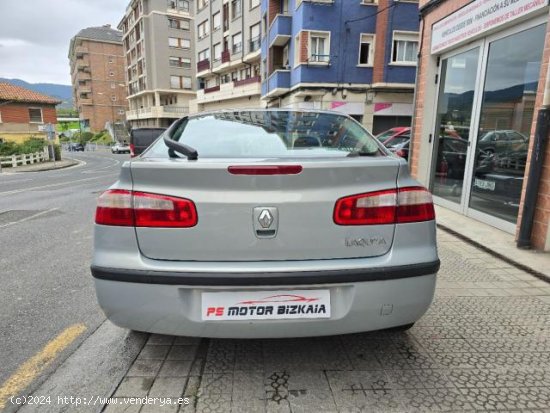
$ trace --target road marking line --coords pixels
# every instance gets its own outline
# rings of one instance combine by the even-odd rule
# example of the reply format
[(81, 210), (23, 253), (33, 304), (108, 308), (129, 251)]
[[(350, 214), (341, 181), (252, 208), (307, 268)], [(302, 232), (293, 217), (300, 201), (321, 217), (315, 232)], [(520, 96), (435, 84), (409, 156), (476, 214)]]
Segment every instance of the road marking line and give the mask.
[(0, 228), (3, 228), (27, 221), (32, 219), (49, 213), (59, 209), (60, 208), (51, 208), (51, 209), (44, 211), (39, 212), (28, 217), (22, 219), (18, 221), (11, 222), (3, 225), (0, 225)]
[(16, 395), (27, 387), (58, 355), (62, 351), (68, 347), (77, 338), (86, 330), (85, 324), (76, 324), (67, 328), (51, 341), (38, 353), (29, 359), (17, 369), (17, 371), (4, 382), (0, 388), (0, 409), (4, 408), (9, 398)]
[(41, 189), (70, 184), (74, 183), (79, 182), (94, 180), (98, 179), (105, 178), (112, 175), (103, 175), (105, 176), (94, 177), (63, 182), (35, 187), (21, 189), (15, 190), (10, 191), (0, 192), (0, 195), (8, 195), (35, 190), (39, 190)]

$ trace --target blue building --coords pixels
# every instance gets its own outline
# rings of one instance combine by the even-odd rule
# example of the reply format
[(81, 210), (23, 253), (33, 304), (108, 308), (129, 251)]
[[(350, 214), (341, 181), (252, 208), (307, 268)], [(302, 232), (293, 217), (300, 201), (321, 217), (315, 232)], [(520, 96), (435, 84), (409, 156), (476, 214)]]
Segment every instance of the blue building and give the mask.
[(261, 0), (262, 26), (261, 55), (262, 78), (261, 96), (266, 106), (302, 109), (328, 109), (344, 112), (354, 117), (375, 133), (380, 132), (394, 126), (410, 126), (413, 109), (413, 96), (416, 68), (419, 22), (417, 1), (373, 0)]

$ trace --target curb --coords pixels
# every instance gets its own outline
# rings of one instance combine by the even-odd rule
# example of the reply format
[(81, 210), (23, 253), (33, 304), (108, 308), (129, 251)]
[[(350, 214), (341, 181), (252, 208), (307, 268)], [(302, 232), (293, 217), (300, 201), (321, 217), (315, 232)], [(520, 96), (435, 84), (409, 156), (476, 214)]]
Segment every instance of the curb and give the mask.
[(550, 284), (550, 279), (547, 275), (536, 270), (524, 264), (522, 264), (496, 251), (489, 248), (466, 236), (453, 230), (446, 226), (441, 224), (436, 224), (438, 229), (440, 229), (485, 252), (515, 267), (516, 268), (526, 272), (535, 277)]
[(63, 169), (74, 166), (80, 164), (80, 162), (74, 159), (70, 158), (69, 157), (70, 162), (69, 163), (58, 166), (50, 166), (43, 168), (38, 168), (34, 170), (24, 170), (9, 172), (14, 173), (24, 173), (41, 172), (54, 170)]

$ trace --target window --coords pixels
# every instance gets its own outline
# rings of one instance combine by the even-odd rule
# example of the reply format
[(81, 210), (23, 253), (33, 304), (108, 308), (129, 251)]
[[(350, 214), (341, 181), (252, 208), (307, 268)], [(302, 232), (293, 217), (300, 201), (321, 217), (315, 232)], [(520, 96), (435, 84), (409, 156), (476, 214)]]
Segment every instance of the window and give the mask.
[(110, 89), (115, 89), (116, 87), (116, 85), (113, 81), (110, 86), (112, 88)]
[(360, 40), (359, 55), (359, 60), (358, 65), (365, 65), (372, 66), (374, 61), (374, 35), (366, 34), (361, 34)]
[(112, 71), (110, 71), (109, 74), (110, 77), (113, 77), (114, 76), (114, 72)]
[(232, 0), (231, 5), (232, 19), (235, 19), (241, 16), (242, 12), (242, 0)]
[(253, 52), (259, 49), (260, 47), (260, 23), (258, 23), (250, 27), (250, 48), (249, 52)]
[(330, 63), (330, 40), (329, 33), (311, 32), (310, 35), (309, 60), (309, 62), (320, 63)]
[(214, 61), (218, 61), (221, 60), (221, 51), (222, 53), (221, 47), (221, 43), (216, 43), (218, 44), (213, 45), (213, 53)]
[(189, 12), (190, 6), (190, 4), (188, 0), (178, 0), (178, 7), (180, 11)]
[(289, 46), (287, 43), (283, 49), (283, 69), (290, 69), (289, 58)]
[(198, 0), (197, 3), (198, 10), (200, 10), (205, 7), (208, 3), (208, 0)]
[(221, 25), (221, 14), (222, 13), (218, 12), (214, 14), (213, 15), (213, 31), (220, 29)]
[(252, 9), (260, 5), (260, 0), (250, 0), (250, 9)]
[(393, 32), (393, 42), (392, 61), (393, 63), (410, 64), (416, 64), (417, 59), (418, 37), (418, 33), (404, 32)]
[(188, 20), (182, 20), (170, 18), (168, 18), (168, 24), (170, 28), (172, 28), (182, 30), (190, 30), (190, 21)]
[(42, 113), (42, 109), (40, 108), (30, 108), (28, 109), (29, 113), (30, 123), (41, 123), (43, 122)]
[(108, 59), (108, 63), (112, 63), (114, 62), (114, 58), (113, 56), (109, 56)]
[(113, 102), (117, 100), (116, 96), (114, 95), (111, 96), (111, 101), (113, 101)]
[(119, 109), (118, 112), (119, 115), (124, 115), (125, 113), (124, 109)]
[(240, 53), (242, 50), (242, 34), (240, 33), (236, 33), (232, 38), (232, 50), (233, 54)]
[(204, 21), (198, 25), (198, 35), (199, 39), (206, 37), (209, 33), (209, 22), (210, 21), (206, 20)]
[(171, 67), (190, 68), (191, 64), (191, 62), (190, 58), (178, 57), (171, 56), (170, 58), (169, 56), (169, 64)]
[(182, 48), (186, 49), (190, 48), (190, 40), (188, 39), (169, 37), (168, 42), (170, 47), (178, 48)]
[(210, 49), (204, 49), (198, 53), (198, 62), (206, 60), (210, 58)]
[(171, 88), (176, 89), (191, 89), (192, 87), (191, 81), (191, 77), (181, 76), (170, 76), (170, 84)]

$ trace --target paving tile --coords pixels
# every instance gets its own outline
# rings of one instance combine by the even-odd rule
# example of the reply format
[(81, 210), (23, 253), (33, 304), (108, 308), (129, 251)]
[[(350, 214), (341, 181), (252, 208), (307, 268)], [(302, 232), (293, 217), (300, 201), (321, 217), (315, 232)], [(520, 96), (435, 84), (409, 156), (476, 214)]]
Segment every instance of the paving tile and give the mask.
[(187, 377), (157, 377), (154, 382), (150, 390), (148, 395), (151, 397), (157, 397), (176, 398), (183, 397), (183, 396), (187, 381)]
[(137, 359), (127, 373), (127, 377), (155, 377), (157, 374), (162, 364), (162, 360), (147, 360)]
[(143, 397), (147, 395), (153, 383), (154, 378), (147, 377), (125, 377), (121, 382), (113, 396), (116, 397)]
[[(550, 285), (444, 233), (438, 232), (441, 265), (434, 301), (424, 316), (406, 333), (383, 331), (332, 337), (266, 340), (227, 340), (151, 335), (146, 345), (117, 390), (114, 396), (184, 395), (192, 400), (190, 405), (177, 407), (179, 412), (401, 412), (474, 412), (485, 411), (550, 412)], [(140, 411), (153, 411), (149, 405)], [(109, 405), (108, 411), (120, 411)]]
[(159, 377), (184, 377), (189, 376), (191, 365), (192, 361), (178, 360), (166, 360), (162, 366), (162, 367), (158, 373)]

